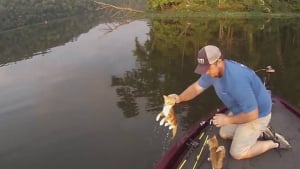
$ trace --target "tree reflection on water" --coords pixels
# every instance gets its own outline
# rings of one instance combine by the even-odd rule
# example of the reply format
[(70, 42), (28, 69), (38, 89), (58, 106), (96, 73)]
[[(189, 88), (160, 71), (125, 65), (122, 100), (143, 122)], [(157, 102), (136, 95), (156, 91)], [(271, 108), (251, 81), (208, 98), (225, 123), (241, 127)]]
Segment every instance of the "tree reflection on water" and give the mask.
[[(299, 90), (300, 80), (298, 73), (300, 68), (294, 64), (300, 63), (300, 57), (296, 57), (300, 50), (300, 35), (299, 31), (300, 23), (297, 19), (262, 19), (258, 20), (240, 19), (228, 20), (190, 19), (179, 20), (149, 20), (150, 29), (147, 40), (142, 45), (136, 37), (135, 41), (136, 47), (133, 51), (133, 54), (136, 58), (136, 68), (126, 72), (122, 77), (112, 76), (112, 86), (116, 87), (117, 94), (121, 98), (118, 105), (123, 111), (125, 117), (133, 117), (139, 114), (138, 105), (137, 107), (138, 98), (143, 97), (147, 99), (146, 105), (148, 112), (157, 114), (162, 106), (162, 94), (179, 93), (199, 77), (193, 73), (196, 62), (197, 51), (203, 46), (209, 44), (214, 44), (219, 46), (226, 58), (235, 60), (245, 64), (254, 69), (263, 68), (268, 65), (272, 65), (277, 71), (277, 75), (273, 78), (274, 90), (276, 94), (281, 95), (299, 106), (299, 100), (293, 95), (294, 91), (289, 89)], [(179, 115), (184, 116), (179, 119), (185, 124), (183, 125), (188, 126), (205, 114), (196, 112), (206, 112), (210, 111), (221, 103), (211, 91), (204, 96), (188, 103), (178, 105)], [(288, 86), (281, 82), (290, 82)]]
[(22, 28), (1, 33), (0, 36), (0, 49), (1, 53), (0, 60), (0, 65), (4, 65), (13, 62), (30, 58), (36, 54), (40, 54), (47, 53), (49, 49), (53, 47), (62, 45), (68, 42), (73, 41), (81, 34), (87, 31), (98, 24), (99, 22), (96, 16), (89, 15), (85, 15), (80, 17), (75, 17), (62, 20), (54, 21), (45, 25), (40, 25), (30, 26)]

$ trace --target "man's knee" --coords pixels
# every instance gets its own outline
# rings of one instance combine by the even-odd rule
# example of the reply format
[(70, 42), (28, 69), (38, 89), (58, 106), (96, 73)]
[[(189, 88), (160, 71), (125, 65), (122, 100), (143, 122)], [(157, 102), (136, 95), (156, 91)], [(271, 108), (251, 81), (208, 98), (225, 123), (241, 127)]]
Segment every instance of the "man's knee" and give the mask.
[(226, 134), (221, 128), (219, 131), (219, 134), (222, 139), (229, 139), (232, 137), (228, 136), (228, 134)]
[(230, 150), (230, 154), (234, 159), (239, 160), (246, 158), (247, 152), (238, 151), (231, 149)]

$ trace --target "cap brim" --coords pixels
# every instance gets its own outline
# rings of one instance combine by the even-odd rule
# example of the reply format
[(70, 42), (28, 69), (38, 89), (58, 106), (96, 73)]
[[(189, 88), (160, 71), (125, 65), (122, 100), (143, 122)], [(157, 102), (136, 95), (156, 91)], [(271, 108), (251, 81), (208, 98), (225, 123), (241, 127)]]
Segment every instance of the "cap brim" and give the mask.
[(208, 70), (210, 65), (202, 65), (198, 64), (194, 72), (197, 74), (202, 74), (200, 75), (206, 74), (207, 70)]

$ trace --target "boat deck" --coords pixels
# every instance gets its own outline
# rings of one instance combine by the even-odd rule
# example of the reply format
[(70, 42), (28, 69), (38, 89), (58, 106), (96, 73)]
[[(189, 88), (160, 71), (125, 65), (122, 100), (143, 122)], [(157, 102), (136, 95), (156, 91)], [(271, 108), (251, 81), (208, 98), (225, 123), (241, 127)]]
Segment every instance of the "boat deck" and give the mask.
[[(206, 132), (210, 135), (216, 134), (220, 145), (224, 145), (226, 148), (226, 157), (224, 161), (223, 169), (283, 169), (294, 169), (299, 168), (300, 161), (300, 125), (299, 118), (296, 114), (292, 113), (277, 100), (274, 100), (272, 111), (272, 115), (271, 124), (272, 128), (278, 133), (282, 134), (289, 142), (292, 146), (292, 149), (288, 150), (271, 150), (261, 155), (254, 158), (242, 160), (235, 160), (229, 155), (229, 151), (231, 142), (230, 140), (224, 140), (219, 137), (217, 133), (218, 133), (219, 129), (215, 127), (212, 127)], [(206, 135), (200, 139), (199, 138), (201, 134), (201, 132), (194, 140), (196, 144), (190, 145), (191, 149), (188, 150), (183, 160), (179, 164), (179, 168), (184, 169), (211, 169), (211, 164), (207, 159), (209, 154), (208, 147), (203, 145)], [(197, 161), (197, 156), (201, 154), (199, 159)], [(202, 153), (201, 151), (202, 147), (204, 147)]]

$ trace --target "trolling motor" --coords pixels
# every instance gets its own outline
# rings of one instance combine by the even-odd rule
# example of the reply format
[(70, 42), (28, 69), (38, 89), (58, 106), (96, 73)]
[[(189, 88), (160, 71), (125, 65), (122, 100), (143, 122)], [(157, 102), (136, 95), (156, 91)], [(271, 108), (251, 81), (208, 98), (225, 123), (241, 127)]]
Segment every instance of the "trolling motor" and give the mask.
[(264, 76), (262, 78), (263, 83), (266, 88), (270, 94), (271, 96), (271, 89), (270, 78), (272, 73), (275, 73), (275, 69), (271, 68), (273, 67), (269, 65), (270, 66), (265, 67), (267, 68), (257, 70), (255, 71), (256, 73), (259, 72), (264, 71)]
[(263, 78), (263, 82), (267, 89), (267, 90), (271, 90), (270, 87), (271, 87), (270, 82), (270, 78), (272, 73), (275, 73), (275, 68), (274, 70), (271, 66), (267, 66), (265, 70), (265, 76)]

